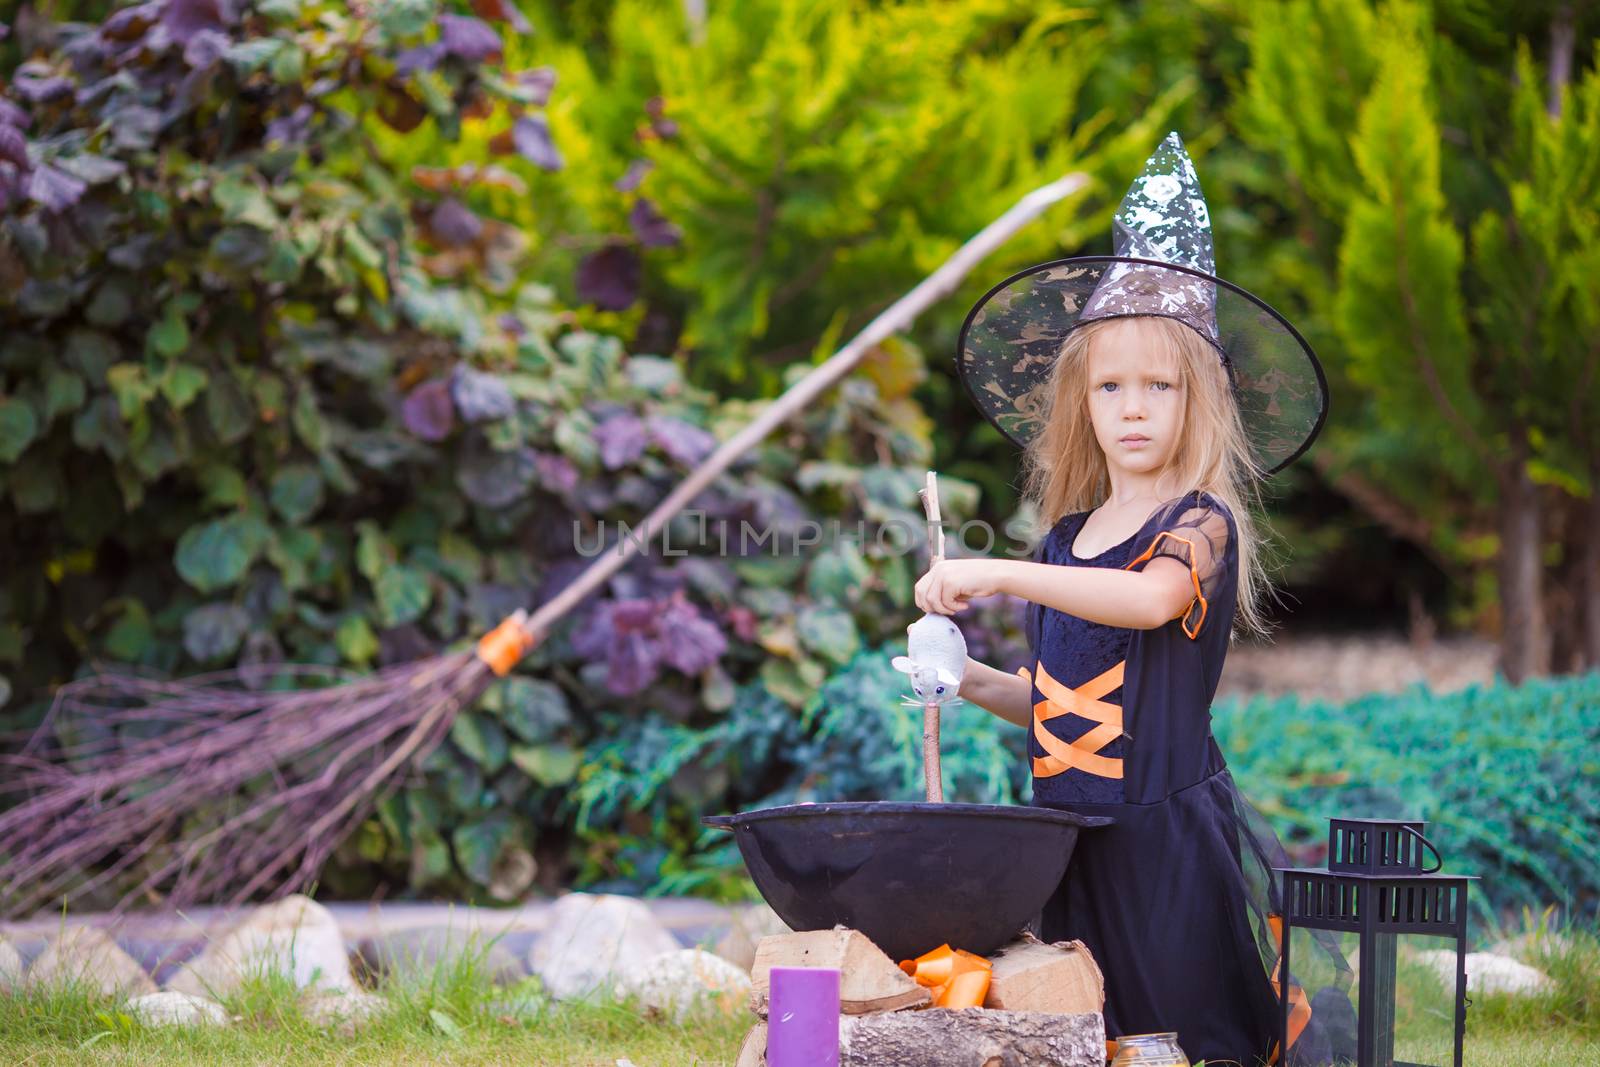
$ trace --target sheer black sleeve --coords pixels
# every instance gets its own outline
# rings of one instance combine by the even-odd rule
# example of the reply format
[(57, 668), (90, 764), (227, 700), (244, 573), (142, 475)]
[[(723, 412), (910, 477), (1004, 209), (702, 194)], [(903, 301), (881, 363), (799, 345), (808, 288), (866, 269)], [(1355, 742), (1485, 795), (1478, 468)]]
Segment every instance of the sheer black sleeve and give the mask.
[(1141, 570), (1150, 560), (1160, 556), (1171, 556), (1189, 569), (1195, 595), (1179, 618), (1185, 634), (1193, 640), (1199, 636), (1211, 607), (1218, 595), (1224, 592), (1233, 574), (1236, 532), (1232, 515), (1226, 504), (1207, 493), (1197, 493), (1174, 504), (1163, 517), (1156, 520), (1153, 534), (1148, 534), (1128, 568)]

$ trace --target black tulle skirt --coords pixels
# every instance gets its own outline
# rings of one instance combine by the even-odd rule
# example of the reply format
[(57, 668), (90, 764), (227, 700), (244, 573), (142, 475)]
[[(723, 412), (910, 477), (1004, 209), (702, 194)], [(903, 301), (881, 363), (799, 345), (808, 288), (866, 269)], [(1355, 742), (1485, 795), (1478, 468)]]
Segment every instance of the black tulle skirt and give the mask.
[(1115, 825), (1081, 834), (1066, 875), (1040, 916), (1039, 933), (1046, 941), (1082, 939), (1105, 973), (1107, 1036), (1173, 1031), (1189, 1059), (1254, 1067), (1282, 1062), (1292, 1067), (1321, 1067), (1355, 1060), (1354, 976), (1332, 935), (1295, 928), (1291, 954), (1290, 999), (1296, 1008), (1287, 1058), (1277, 1055), (1282, 1014), (1276, 987), (1280, 945), (1281, 877), (1271, 869), (1291, 865), (1267, 822), (1243, 799), (1226, 768), (1156, 804), (1056, 804), (1085, 814), (1113, 816)]

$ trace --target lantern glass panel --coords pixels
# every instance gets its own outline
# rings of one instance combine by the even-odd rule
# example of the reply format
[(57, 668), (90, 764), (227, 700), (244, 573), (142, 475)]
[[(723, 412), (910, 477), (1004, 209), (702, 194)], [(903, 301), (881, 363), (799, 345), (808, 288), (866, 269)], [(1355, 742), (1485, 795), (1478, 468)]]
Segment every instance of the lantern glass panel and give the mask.
[(1358, 952), (1358, 935), (1343, 935), (1365, 994), (1357, 999), (1358, 1021), (1364, 1009), (1373, 1013), (1374, 1067), (1387, 1067), (1391, 1064), (1449, 1065), (1453, 1064), (1457, 951), (1454, 938), (1416, 934), (1379, 933), (1370, 938), (1367, 953)]
[[(1412, 934), (1377, 934), (1370, 961), (1360, 953), (1357, 933), (1333, 934), (1360, 979), (1372, 983), (1368, 1003), (1373, 1014), (1375, 1043), (1373, 1067), (1410, 1064), (1447, 1067), (1453, 1063), (1456, 953), (1454, 939)], [(1348, 1012), (1353, 1004), (1359, 1022), (1362, 1008), (1355, 984), (1348, 988), (1349, 1000), (1329, 995), (1342, 984), (1331, 970), (1294, 967), (1294, 983), (1319, 992), (1317, 1007)], [(1307, 1063), (1337, 1067), (1355, 1067), (1354, 1050), (1332, 1050), (1313, 1043), (1291, 1048), (1289, 1067)], [(1294, 949), (1302, 948), (1301, 930), (1295, 929)]]

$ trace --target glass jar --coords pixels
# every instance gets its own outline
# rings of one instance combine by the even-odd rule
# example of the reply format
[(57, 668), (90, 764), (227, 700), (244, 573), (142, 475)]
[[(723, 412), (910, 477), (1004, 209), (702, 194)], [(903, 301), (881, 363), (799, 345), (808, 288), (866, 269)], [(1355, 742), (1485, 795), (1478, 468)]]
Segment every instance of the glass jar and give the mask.
[(1190, 1067), (1190, 1061), (1177, 1043), (1177, 1032), (1165, 1032), (1124, 1036), (1117, 1038), (1117, 1054), (1111, 1062), (1112, 1067)]

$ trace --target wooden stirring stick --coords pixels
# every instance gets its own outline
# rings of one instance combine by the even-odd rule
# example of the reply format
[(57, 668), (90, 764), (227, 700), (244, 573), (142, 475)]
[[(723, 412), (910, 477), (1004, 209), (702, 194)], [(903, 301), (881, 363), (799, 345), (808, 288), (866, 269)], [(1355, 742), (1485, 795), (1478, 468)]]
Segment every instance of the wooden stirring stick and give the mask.
[[(923, 742), (923, 754), (925, 777), (925, 800), (931, 803), (943, 802), (940, 736), (940, 704), (929, 699), (924, 705)], [(932, 549), (930, 555), (930, 568), (944, 558), (944, 540), (935, 471), (927, 471), (926, 487), (919, 491), (931, 529)]]

